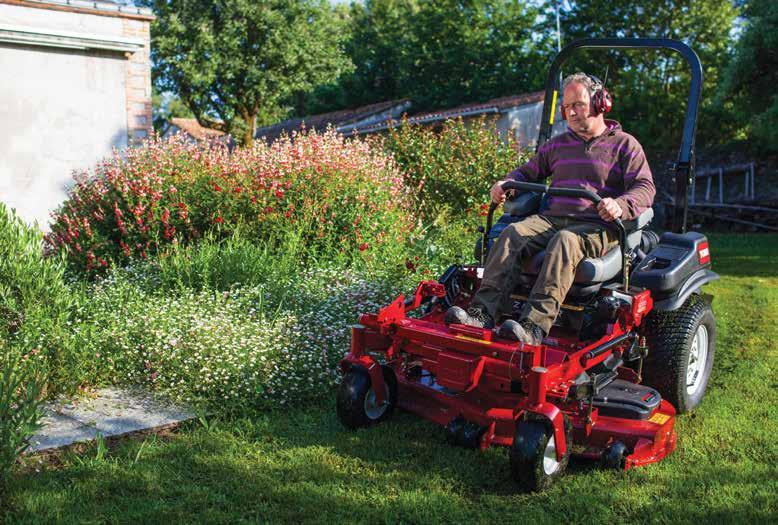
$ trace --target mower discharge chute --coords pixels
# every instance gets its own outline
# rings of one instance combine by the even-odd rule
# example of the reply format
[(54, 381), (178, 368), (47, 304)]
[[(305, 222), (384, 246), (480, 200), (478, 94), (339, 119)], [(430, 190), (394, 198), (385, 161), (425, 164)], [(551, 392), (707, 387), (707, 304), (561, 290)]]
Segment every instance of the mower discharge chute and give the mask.
[[(564, 471), (571, 454), (599, 460), (605, 468), (628, 469), (659, 461), (676, 448), (675, 414), (693, 409), (703, 398), (713, 361), (716, 330), (709, 297), (700, 293), (701, 286), (719, 277), (712, 270), (707, 239), (701, 233), (685, 232), (687, 180), (693, 175), (694, 137), (702, 71), (697, 55), (684, 44), (671, 40), (637, 39), (585, 39), (569, 45), (558, 54), (549, 72), (538, 147), (549, 138), (560, 67), (572, 52), (581, 48), (669, 48), (680, 52), (692, 67), (692, 81), (681, 149), (676, 167), (676, 207), (672, 231), (659, 236), (647, 229), (654, 213), (649, 209), (633, 221), (613, 221), (619, 231), (619, 246), (601, 257), (585, 260), (577, 267), (575, 280), (552, 330), (539, 346), (528, 345), (499, 338), (493, 330), (443, 322), (445, 311), (454, 304), (466, 308), (480, 283), (484, 257), (501, 227), (537, 212), (542, 194), (587, 198), (596, 204), (601, 197), (584, 189), (551, 188), (542, 183), (508, 182), (503, 188), (525, 192), (505, 206), (505, 214), (493, 225), (494, 204), (490, 207), (486, 229), (475, 250), (480, 263), (450, 267), (439, 281), (423, 281), (409, 299), (402, 295), (377, 313), (363, 314), (352, 330), (351, 349), (341, 362), (343, 377), (337, 400), (338, 417), (347, 428), (367, 427), (388, 418), (396, 406), (442, 425), (450, 443), (481, 450), (493, 445), (508, 446), (512, 475), (527, 490), (542, 490)], [(518, 308), (526, 300), (543, 260), (544, 252), (523, 263), (523, 273), (512, 296)]]

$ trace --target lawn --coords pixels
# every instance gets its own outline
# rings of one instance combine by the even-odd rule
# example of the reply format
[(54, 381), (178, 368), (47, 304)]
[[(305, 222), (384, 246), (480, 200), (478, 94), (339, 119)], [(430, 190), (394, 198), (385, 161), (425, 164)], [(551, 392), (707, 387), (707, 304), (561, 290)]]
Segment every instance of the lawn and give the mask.
[(778, 521), (778, 394), (778, 235), (711, 235), (713, 264), (723, 279), (705, 288), (713, 296), (718, 323), (718, 344), (712, 380), (704, 403), (692, 414), (677, 418), (678, 449), (662, 463), (626, 472), (601, 471), (590, 463), (573, 460), (566, 475), (553, 488), (543, 494), (521, 494), (510, 478), (506, 451), (494, 448), (483, 454), (447, 446), (440, 428), (401, 412), (379, 427), (347, 433), (335, 419), (334, 392), (326, 393), (318, 403), (290, 410), (265, 412), (243, 419), (202, 419), (164, 435), (129, 438), (107, 445), (99, 443), (52, 458), (32, 457), (11, 482), (0, 520), (10, 523), (263, 522), (365, 523), (512, 522), (541, 523), (761, 523)]

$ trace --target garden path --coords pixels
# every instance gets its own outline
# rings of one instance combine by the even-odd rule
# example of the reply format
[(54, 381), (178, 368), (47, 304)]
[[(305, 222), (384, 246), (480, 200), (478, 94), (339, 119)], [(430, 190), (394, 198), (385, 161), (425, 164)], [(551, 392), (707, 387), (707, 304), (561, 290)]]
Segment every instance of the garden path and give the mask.
[(43, 426), (30, 440), (30, 452), (37, 452), (65, 447), (74, 443), (96, 440), (99, 436), (106, 437), (117, 436), (138, 431), (155, 429), (195, 418), (195, 412), (190, 408), (170, 403), (160, 399), (143, 390), (135, 389), (105, 388), (96, 391), (88, 396), (48, 403), (44, 408), (44, 415), (41, 422)]

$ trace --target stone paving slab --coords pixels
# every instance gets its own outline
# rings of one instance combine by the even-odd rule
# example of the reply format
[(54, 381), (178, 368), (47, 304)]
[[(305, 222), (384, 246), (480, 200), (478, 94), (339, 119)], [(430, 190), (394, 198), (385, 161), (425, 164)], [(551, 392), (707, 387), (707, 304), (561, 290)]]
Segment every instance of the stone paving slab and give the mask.
[(167, 402), (142, 390), (136, 389), (104, 388), (96, 391), (95, 396), (55, 402), (46, 406), (44, 411), (43, 426), (31, 439), (30, 452), (35, 452), (60, 448), (74, 443), (95, 440), (100, 434), (104, 437), (116, 436), (141, 430), (147, 430), (165, 426), (195, 418), (194, 410)]
[(44, 411), (44, 416), (41, 421), (43, 428), (30, 439), (30, 451), (39, 451), (58, 448), (78, 442), (90, 441), (97, 438), (98, 432), (95, 428), (85, 425), (79, 421), (70, 417), (59, 414), (47, 407)]

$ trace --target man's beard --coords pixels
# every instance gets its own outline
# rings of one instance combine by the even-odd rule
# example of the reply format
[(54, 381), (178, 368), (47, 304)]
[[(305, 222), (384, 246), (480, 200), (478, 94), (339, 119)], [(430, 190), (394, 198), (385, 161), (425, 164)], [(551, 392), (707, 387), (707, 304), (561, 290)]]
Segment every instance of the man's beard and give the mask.
[(575, 127), (578, 131), (582, 131), (585, 132), (589, 131), (590, 127), (588, 122), (584, 120), (585, 121), (576, 121), (575, 123)]

